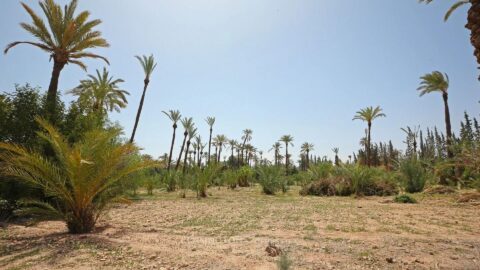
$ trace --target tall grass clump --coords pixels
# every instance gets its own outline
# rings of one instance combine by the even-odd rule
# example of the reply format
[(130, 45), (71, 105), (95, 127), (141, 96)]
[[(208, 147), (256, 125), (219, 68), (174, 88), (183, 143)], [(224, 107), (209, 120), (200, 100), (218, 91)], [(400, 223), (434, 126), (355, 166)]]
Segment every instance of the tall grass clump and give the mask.
[(424, 188), (429, 176), (428, 172), (426, 170), (418, 159), (414, 158), (405, 159), (399, 162), (399, 167), (400, 179), (404, 186), (406, 192), (411, 193), (421, 192)]
[(47, 143), (53, 150), (53, 157), (46, 157), (16, 144), (0, 143), (0, 159), (2, 163), (1, 171), (4, 175), (39, 188), (46, 194), (48, 201), (31, 201), (24, 204), (23, 213), (34, 215), (37, 212), (41, 218), (54, 218), (66, 221), (69, 233), (87, 233), (92, 231), (98, 218), (108, 204), (124, 193), (119, 183), (131, 174), (154, 166), (154, 162), (146, 162), (131, 158), (139, 149), (132, 144), (121, 144), (115, 141), (119, 134), (119, 130), (108, 130), (96, 129), (85, 133), (83, 139), (72, 145), (68, 144), (66, 138), (50, 124), (43, 120), (36, 120), (44, 131), (38, 133), (39, 137)]

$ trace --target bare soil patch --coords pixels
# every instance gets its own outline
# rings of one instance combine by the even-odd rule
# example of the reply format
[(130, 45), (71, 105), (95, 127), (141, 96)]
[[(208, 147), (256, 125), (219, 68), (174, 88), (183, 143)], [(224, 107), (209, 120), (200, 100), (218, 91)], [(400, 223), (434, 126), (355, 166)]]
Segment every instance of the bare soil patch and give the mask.
[(198, 200), (193, 193), (189, 193), (186, 199), (179, 198), (177, 193), (156, 192), (154, 196), (143, 196), (141, 200), (128, 205), (115, 205), (100, 223), (97, 232), (86, 235), (68, 235), (62, 222), (43, 222), (31, 227), (10, 225), (0, 230), (0, 269), (275, 269), (278, 257), (271, 257), (266, 250), (270, 243), (288, 254), (296, 269), (480, 269), (480, 207), (476, 204), (457, 203), (455, 194), (435, 195), (415, 195), (418, 204), (384, 203), (389, 198), (381, 197), (354, 198), (348, 197), (300, 197), (296, 188), (284, 195), (270, 196), (262, 195), (258, 186), (233, 191), (216, 187), (209, 190), (210, 198)]

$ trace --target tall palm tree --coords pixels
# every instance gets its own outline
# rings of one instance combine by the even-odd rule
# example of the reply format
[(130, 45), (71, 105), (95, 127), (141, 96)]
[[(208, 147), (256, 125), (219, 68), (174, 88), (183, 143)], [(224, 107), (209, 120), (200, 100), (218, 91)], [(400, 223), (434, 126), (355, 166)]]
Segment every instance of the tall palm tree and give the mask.
[(218, 150), (217, 162), (220, 162), (220, 159), (223, 146), (229, 141), (225, 135), (217, 135), (216, 138), (216, 143), (217, 141), (219, 152)]
[(207, 117), (205, 121), (206, 121), (209, 127), (209, 135), (208, 152), (208, 164), (210, 164), (211, 150), (212, 138), (213, 126), (215, 122), (215, 117)]
[(339, 166), (340, 165), (339, 156), (338, 158), (339, 148), (337, 147), (333, 148), (332, 151), (333, 151), (335, 155), (335, 159), (334, 162), (335, 166)]
[(279, 160), (280, 150), (282, 147), (281, 143), (279, 142), (275, 142), (272, 146), (272, 148), (268, 151), (274, 150), (274, 161), (275, 165), (277, 165), (279, 164)]
[(144, 87), (140, 102), (137, 113), (134, 126), (130, 140), (131, 144), (134, 140), (135, 134), (137, 129), (143, 107), (146, 91), (150, 82), (150, 77), (157, 65), (153, 56), (152, 54), (148, 57), (144, 55), (145, 56), (139, 57), (141, 56), (135, 56), (135, 58), (137, 58), (141, 65), (144, 71), (145, 76), (144, 83)]
[(89, 79), (81, 80), (79, 86), (67, 92), (68, 93), (77, 96), (79, 101), (84, 107), (88, 108), (93, 112), (103, 114), (114, 110), (118, 112), (128, 104), (126, 97), (130, 93), (119, 88), (118, 84), (125, 82), (121, 79), (113, 79), (109, 74), (105, 67), (102, 74), (99, 70), (96, 70), (96, 76), (92, 75), (88, 75)]
[[(448, 10), (444, 17), (444, 21), (447, 21), (454, 11), (463, 6), (469, 4), (471, 4), (467, 14), (467, 23), (464, 27), (470, 30), (470, 39), (471, 43), (474, 48), (474, 55), (476, 58), (478, 64), (480, 64), (480, 0), (461, 0), (455, 2)], [(419, 0), (419, 2), (429, 4), (434, 0)]]
[(246, 143), (250, 141), (252, 138), (253, 131), (250, 129), (246, 129), (242, 131), (244, 132), (243, 133), (242, 137), (243, 141), (241, 148), (241, 154), (242, 164), (244, 160), (243, 155), (244, 157), (244, 152)]
[(236, 140), (232, 139), (230, 139), (229, 141), (228, 139), (228, 144), (231, 150), (231, 156), (230, 158), (232, 163), (231, 164), (233, 167), (234, 163), (234, 152), (238, 145), (238, 142)]
[(101, 20), (94, 20), (88, 21), (90, 14), (87, 10), (75, 15), (78, 0), (73, 0), (63, 8), (52, 0), (42, 0), (39, 4), (47, 20), (48, 28), (43, 19), (32, 10), (29, 6), (24, 3), (20, 3), (30, 16), (32, 20), (32, 24), (24, 23), (20, 23), (21, 27), (34, 36), (38, 41), (18, 41), (8, 44), (4, 51), (5, 55), (11, 48), (21, 44), (26, 44), (34, 46), (48, 53), (53, 61), (53, 68), (47, 95), (46, 109), (47, 111), (47, 117), (53, 116), (55, 112), (56, 101), (60, 74), (66, 64), (76, 64), (86, 71), (86, 65), (80, 60), (86, 58), (92, 58), (101, 59), (108, 63), (106, 58), (85, 50), (101, 47), (108, 47), (109, 45), (105, 39), (101, 37), (101, 33), (93, 29), (101, 23)]
[(353, 119), (354, 120), (361, 120), (367, 122), (368, 126), (368, 131), (366, 148), (366, 152), (367, 166), (371, 167), (370, 166), (371, 152), (371, 131), (372, 121), (377, 118), (382, 117), (386, 117), (386, 116), (382, 111), (382, 109), (378, 106), (374, 108), (371, 106), (360, 110), (360, 111), (356, 112), (356, 114)]
[(176, 135), (176, 130), (178, 126), (177, 125), (178, 121), (180, 121), (181, 117), (181, 115), (179, 111), (177, 110), (169, 110), (169, 112), (162, 111), (173, 123), (173, 132), (170, 150), (168, 160), (167, 170), (170, 170), (172, 159), (173, 151)]
[(292, 147), (294, 146), (292, 142), (293, 142), (294, 138), (290, 135), (283, 135), (280, 139), (281, 142), (285, 143), (285, 148), (286, 146), (285, 153), (285, 166), (288, 174), (289, 161), (288, 146), (291, 145)]
[[(196, 154), (197, 158), (199, 162), (197, 163), (200, 164), (200, 160), (202, 144), (202, 140), (200, 135), (196, 135), (194, 139), (195, 139), (194, 150)], [(199, 166), (201, 165), (197, 165)]]
[(196, 127), (195, 129), (193, 125), (189, 127), (188, 132), (188, 136), (187, 145), (184, 157), (183, 170), (184, 175), (186, 173), (187, 163), (187, 156), (189, 152), (189, 150), (191, 143), (192, 138), (194, 138), (196, 134), (197, 130), (197, 129)]
[(306, 167), (308, 170), (310, 163), (310, 152), (314, 150), (314, 144), (306, 142), (301, 145), (301, 153), (305, 154), (306, 158)]
[(420, 85), (417, 90), (420, 91), (420, 96), (430, 93), (434, 92), (441, 93), (443, 98), (446, 129), (447, 145), (447, 153), (449, 158), (453, 158), (453, 153), (451, 148), (452, 144), (452, 135), (448, 99), (449, 77), (445, 72), (444, 74), (438, 71), (434, 71), (421, 77), (421, 81)]
[(183, 152), (186, 143), (189, 130), (191, 130), (193, 127), (194, 126), (193, 119), (191, 118), (184, 117), (181, 121), (181, 123), (184, 129), (184, 137), (180, 152), (178, 157), (176, 165), (175, 170), (178, 170)]

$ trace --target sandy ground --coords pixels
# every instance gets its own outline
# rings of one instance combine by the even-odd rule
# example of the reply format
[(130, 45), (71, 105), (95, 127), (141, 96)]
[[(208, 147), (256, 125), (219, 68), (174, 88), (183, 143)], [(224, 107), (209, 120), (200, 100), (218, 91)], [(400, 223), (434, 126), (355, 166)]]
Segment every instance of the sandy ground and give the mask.
[(454, 195), (417, 195), (418, 204), (412, 205), (389, 203), (387, 198), (338, 198), (299, 197), (297, 188), (284, 195), (270, 196), (262, 195), (256, 187), (233, 191), (215, 188), (209, 190), (211, 197), (197, 201), (192, 192), (186, 199), (177, 198), (179, 194), (158, 192), (152, 197), (143, 196), (141, 200), (128, 205), (116, 205), (99, 223), (96, 233), (85, 235), (68, 235), (62, 222), (43, 222), (31, 227), (12, 225), (0, 230), (0, 269), (276, 269), (277, 257), (270, 257), (265, 250), (270, 242), (287, 252), (294, 265), (294, 269), (480, 269), (480, 204), (455, 204)]

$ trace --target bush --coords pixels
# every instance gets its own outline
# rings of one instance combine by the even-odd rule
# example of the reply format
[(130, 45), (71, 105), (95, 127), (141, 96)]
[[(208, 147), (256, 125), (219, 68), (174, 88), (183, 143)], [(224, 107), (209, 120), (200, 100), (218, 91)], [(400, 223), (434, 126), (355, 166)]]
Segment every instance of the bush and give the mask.
[(232, 190), (236, 188), (238, 184), (238, 172), (234, 170), (227, 170), (223, 172), (222, 177), (223, 178), (222, 182), (228, 186)]
[(193, 176), (195, 180), (195, 189), (197, 192), (197, 197), (201, 197), (203, 198), (207, 197), (207, 189), (210, 183), (217, 177), (220, 168), (216, 163), (212, 163), (206, 167), (202, 169), (195, 167), (195, 171), (193, 174)]
[(308, 171), (311, 177), (311, 179), (316, 180), (324, 179), (330, 176), (332, 172), (334, 167), (333, 166), (330, 162), (323, 162), (316, 165), (310, 167)]
[(421, 192), (424, 188), (428, 178), (428, 174), (420, 162), (415, 158), (407, 159), (400, 162), (399, 167), (400, 177), (403, 184), (406, 192), (411, 193)]
[(237, 181), (238, 179), (238, 186), (243, 187), (248, 187), (252, 181), (254, 176), (254, 172), (251, 168), (247, 166), (242, 166), (238, 171), (238, 176)]
[(280, 270), (287, 270), (292, 269), (293, 262), (289, 258), (288, 256), (284, 251), (280, 256), (279, 260), (277, 262), (277, 269)]
[(287, 187), (285, 178), (284, 174), (282, 170), (275, 166), (262, 166), (257, 169), (258, 177), (259, 182), (262, 187), (263, 192), (268, 195), (273, 195), (280, 190), (286, 192)]
[(164, 173), (162, 181), (163, 183), (166, 187), (166, 191), (169, 192), (174, 192), (177, 188), (177, 186), (179, 182), (179, 173), (178, 173), (174, 170), (169, 170)]
[(319, 180), (318, 180), (311, 183), (303, 187), (300, 191), (300, 195), (304, 196), (308, 195), (319, 196), (333, 196), (337, 194), (337, 190), (336, 185), (338, 183), (338, 179), (332, 178), (327, 178)]
[(46, 132), (38, 135), (51, 146), (55, 154), (54, 158), (48, 159), (41, 155), (14, 144), (0, 143), (0, 159), (2, 163), (2, 171), (5, 175), (40, 188), (49, 198), (49, 203), (37, 201), (28, 202), (23, 212), (30, 213), (37, 212), (44, 216), (54, 217), (65, 221), (70, 233), (86, 233), (92, 231), (98, 218), (103, 212), (108, 203), (122, 195), (120, 181), (135, 172), (155, 166), (154, 162), (143, 162), (136, 159), (131, 159), (132, 153), (139, 151), (134, 145), (113, 143), (119, 134), (119, 130), (93, 130), (86, 133), (82, 141), (69, 145), (66, 139), (54, 127), (43, 120), (37, 120), (39, 124)]
[(406, 194), (401, 194), (403, 195), (398, 195), (394, 198), (394, 202), (399, 203), (408, 203), (413, 204), (418, 202), (412, 197)]

